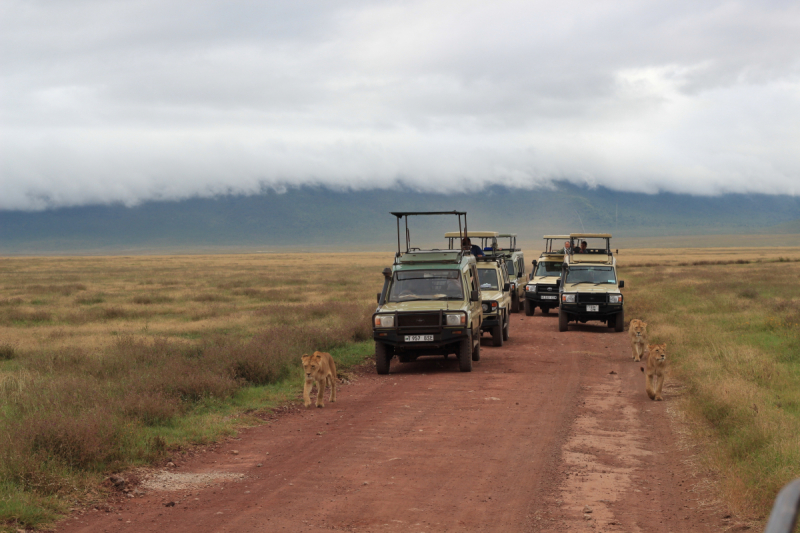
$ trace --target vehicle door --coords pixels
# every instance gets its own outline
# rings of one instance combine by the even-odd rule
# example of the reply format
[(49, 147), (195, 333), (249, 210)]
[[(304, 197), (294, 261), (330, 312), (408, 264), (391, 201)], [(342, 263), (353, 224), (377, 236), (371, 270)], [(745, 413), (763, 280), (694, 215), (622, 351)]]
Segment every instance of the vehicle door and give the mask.
[(468, 301), (471, 318), (471, 326), (473, 334), (474, 335), (480, 336), (480, 329), (482, 321), (482, 309), (480, 291), (480, 285), (478, 281), (477, 267), (474, 265), (470, 265), (466, 272), (466, 285), (469, 289), (471, 295), (471, 291), (478, 291), (479, 297), (477, 302)]

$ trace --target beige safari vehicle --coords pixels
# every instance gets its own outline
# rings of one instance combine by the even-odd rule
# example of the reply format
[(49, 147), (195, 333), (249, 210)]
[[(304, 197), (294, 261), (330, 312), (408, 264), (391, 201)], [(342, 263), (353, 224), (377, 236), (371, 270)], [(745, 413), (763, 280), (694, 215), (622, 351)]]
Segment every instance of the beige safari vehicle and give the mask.
[[(507, 233), (503, 234), (491, 231), (472, 231), (466, 236), (487, 255), (503, 256), (510, 284), (511, 307), (510, 312), (519, 312), (522, 308), (522, 303), (524, 299), (526, 281), (524, 255), (522, 251), (516, 247), (516, 234)], [(457, 248), (460, 241), (458, 232), (449, 232), (444, 235), (449, 241), (449, 249)]]
[(526, 316), (533, 316), (537, 307), (541, 309), (541, 313), (549, 313), (551, 309), (559, 307), (559, 289), (562, 267), (565, 255), (564, 250), (564, 243), (569, 241), (570, 235), (544, 235), (545, 248), (538, 259), (532, 262), (533, 268), (529, 282), (525, 285), (525, 294), (524, 307)]
[[(383, 290), (378, 295), (378, 307), (372, 317), (377, 373), (389, 374), (391, 361), (395, 356), (403, 363), (412, 362), (423, 356), (443, 356), (446, 360), (449, 354), (456, 354), (461, 372), (471, 372), (473, 361), (480, 360), (480, 341), (483, 318), (479, 280), (476, 258), (467, 250), (425, 250), (411, 247), (408, 217), (431, 215), (454, 215), (458, 217), (459, 233), (466, 234), (466, 212), (401, 212), (391, 213), (397, 218), (398, 238), (398, 249), (392, 266), (383, 270), (385, 280)], [(405, 246), (401, 246), (401, 234), (405, 236)]]
[(494, 346), (502, 346), (505, 340), (509, 338), (511, 303), (510, 283), (506, 269), (506, 265), (504, 256), (485, 255), (476, 259), (482, 299), (483, 320), (481, 330), (490, 332)]
[(624, 287), (624, 281), (617, 279), (616, 259), (613, 255), (610, 246), (611, 234), (572, 233), (570, 237), (571, 249), (565, 256), (562, 268), (562, 281), (560, 290), (559, 331), (566, 332), (570, 321), (585, 323), (589, 321), (601, 321), (618, 332), (622, 332), (624, 328), (623, 294), (619, 291)]
[(511, 284), (510, 288), (511, 302), (510, 311), (515, 313), (521, 311), (523, 307), (525, 299), (525, 286), (527, 282), (524, 255), (522, 251), (517, 247), (516, 240), (517, 234), (504, 234), (500, 233), (498, 237), (500, 246), (496, 248), (495, 253), (501, 255), (505, 258), (507, 273)]

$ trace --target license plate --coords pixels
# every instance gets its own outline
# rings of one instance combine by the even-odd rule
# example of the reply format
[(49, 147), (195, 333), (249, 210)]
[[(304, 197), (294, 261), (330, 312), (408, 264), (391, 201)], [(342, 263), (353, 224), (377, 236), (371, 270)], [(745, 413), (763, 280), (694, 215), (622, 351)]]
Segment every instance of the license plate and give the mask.
[(599, 312), (599, 305), (587, 305), (586, 307), (586, 311), (589, 312)]
[(557, 296), (553, 295), (545, 295), (541, 296), (541, 299), (546, 300), (553, 300), (557, 299)]
[(432, 342), (434, 339), (434, 335), (405, 335), (405, 342)]

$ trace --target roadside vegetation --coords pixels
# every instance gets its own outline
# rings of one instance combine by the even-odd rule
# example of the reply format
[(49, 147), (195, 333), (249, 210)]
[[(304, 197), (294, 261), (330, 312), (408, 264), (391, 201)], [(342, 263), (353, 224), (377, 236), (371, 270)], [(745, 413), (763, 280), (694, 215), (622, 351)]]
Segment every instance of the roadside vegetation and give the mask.
[(619, 259), (621, 275), (626, 281), (627, 319), (640, 318), (647, 322), (651, 344), (666, 342), (673, 381), (685, 386), (680, 402), (681, 409), (688, 414), (698, 437), (706, 444), (708, 466), (715, 472), (724, 498), (742, 515), (759, 521), (767, 517), (779, 488), (800, 475), (800, 290), (800, 249), (727, 250), (721, 258), (697, 250), (682, 257), (667, 250), (621, 252)]
[(0, 528), (33, 527), (49, 523), (67, 509), (102, 497), (101, 482), (106, 475), (133, 465), (153, 463), (180, 447), (214, 441), (244, 425), (258, 423), (259, 413), (295, 397), (301, 392), (300, 354), (316, 350), (331, 351), (343, 370), (372, 355), (370, 316), (383, 279), (379, 271), (392, 260), (389, 254), (359, 254), (357, 262), (343, 255), (271, 254), (267, 255), (82, 258), (5, 258), (0, 263)]

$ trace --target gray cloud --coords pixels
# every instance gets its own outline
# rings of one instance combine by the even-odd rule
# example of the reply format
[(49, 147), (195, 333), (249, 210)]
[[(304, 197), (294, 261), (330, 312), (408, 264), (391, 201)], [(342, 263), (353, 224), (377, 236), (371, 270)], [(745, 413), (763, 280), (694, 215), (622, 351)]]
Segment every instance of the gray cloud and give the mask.
[(0, 209), (39, 209), (55, 206), (167, 199), (226, 193), (255, 193), (265, 188), (311, 183), (356, 188), (407, 186), (423, 190), (451, 191), (499, 183), (520, 187), (543, 187), (555, 178), (640, 192), (800, 194), (800, 161), (796, 149), (800, 128), (800, 7), (793, 2), (501, 1), (312, 2), (126, 1), (65, 0), (61, 2), (11, 1), (0, 6), (0, 184)]

